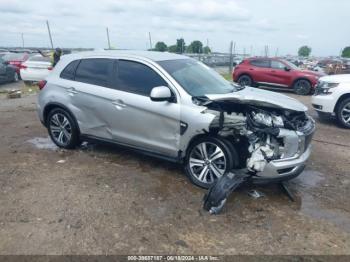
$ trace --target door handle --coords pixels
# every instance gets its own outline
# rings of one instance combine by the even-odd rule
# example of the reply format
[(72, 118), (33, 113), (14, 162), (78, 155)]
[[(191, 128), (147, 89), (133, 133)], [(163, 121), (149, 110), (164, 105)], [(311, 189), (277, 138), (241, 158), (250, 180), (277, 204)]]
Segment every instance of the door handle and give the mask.
[(116, 100), (112, 102), (112, 104), (118, 107), (124, 107), (122, 108), (126, 107), (126, 105), (122, 100)]
[(72, 94), (77, 94), (78, 92), (74, 87), (70, 87), (66, 89), (67, 91), (68, 92)]

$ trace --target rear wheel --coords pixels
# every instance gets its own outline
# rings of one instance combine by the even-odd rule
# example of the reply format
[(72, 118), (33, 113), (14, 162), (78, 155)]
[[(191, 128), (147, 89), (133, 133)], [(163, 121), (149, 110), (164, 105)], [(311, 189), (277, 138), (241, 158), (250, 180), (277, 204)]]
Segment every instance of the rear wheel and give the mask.
[(302, 79), (296, 81), (293, 86), (294, 92), (299, 95), (306, 95), (310, 94), (311, 88), (311, 84), (308, 80)]
[(239, 85), (244, 86), (251, 86), (253, 85), (253, 81), (251, 77), (247, 75), (243, 75), (239, 77), (237, 82), (238, 82)]
[(337, 119), (340, 125), (346, 128), (350, 128), (350, 98), (346, 98), (348, 99), (343, 100), (337, 108), (336, 113)]
[(62, 148), (71, 149), (76, 147), (79, 143), (79, 131), (76, 123), (70, 114), (64, 110), (60, 108), (54, 108), (49, 114), (47, 120), (47, 125), (49, 134), (53, 142), (58, 146)]
[(208, 188), (219, 178), (224, 174), (229, 171), (233, 168), (234, 164), (237, 160), (237, 155), (232, 153), (229, 147), (224, 140), (214, 137), (205, 137), (199, 139), (192, 143), (188, 150), (185, 163), (185, 170), (188, 176), (192, 183), (200, 187), (204, 188)]

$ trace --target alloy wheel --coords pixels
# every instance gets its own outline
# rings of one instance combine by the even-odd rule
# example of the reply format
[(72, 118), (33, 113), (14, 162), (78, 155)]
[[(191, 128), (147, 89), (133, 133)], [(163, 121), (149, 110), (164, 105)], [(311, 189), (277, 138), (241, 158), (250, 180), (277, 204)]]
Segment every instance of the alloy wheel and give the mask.
[(247, 76), (242, 76), (241, 78), (240, 76), (239, 83), (241, 86), (250, 86), (251, 84), (251, 79)]
[(69, 144), (72, 136), (72, 128), (70, 123), (67, 117), (60, 113), (57, 113), (53, 115), (52, 116), (49, 123), (50, 127), (50, 131), (53, 139), (59, 144), (63, 146), (65, 146)]
[(345, 122), (343, 123), (350, 124), (350, 102), (346, 104), (345, 104), (341, 111), (341, 114), (342, 120)]
[(310, 85), (308, 81), (304, 80), (300, 80), (296, 82), (295, 86), (295, 90), (297, 94), (302, 95), (307, 95), (310, 91)]
[(207, 142), (202, 142), (193, 148), (190, 154), (189, 163), (190, 171), (195, 178), (201, 182), (206, 184), (213, 183), (217, 178), (221, 177), (224, 173), (227, 165), (225, 155), (223, 151), (220, 147), (213, 143)]

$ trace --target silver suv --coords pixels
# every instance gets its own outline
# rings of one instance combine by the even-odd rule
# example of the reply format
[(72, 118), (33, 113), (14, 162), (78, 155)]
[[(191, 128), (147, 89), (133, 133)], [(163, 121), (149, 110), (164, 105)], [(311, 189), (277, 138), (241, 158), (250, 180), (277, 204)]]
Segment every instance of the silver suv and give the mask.
[(189, 178), (196, 185), (207, 188), (218, 178), (232, 169), (245, 169), (252, 174), (256, 183), (261, 183), (291, 179), (300, 174), (310, 154), (310, 142), (315, 128), (314, 121), (306, 114), (307, 108), (296, 100), (277, 93), (246, 87), (239, 86), (227, 81), (214, 71), (198, 61), (176, 54), (141, 51), (105, 51), (101, 52), (80, 53), (64, 56), (47, 79), (39, 84), (41, 90), (38, 101), (38, 111), (41, 122), (45, 125), (54, 143), (60, 147), (69, 149), (74, 148), (84, 141), (103, 141), (129, 147), (150, 155), (182, 163)]

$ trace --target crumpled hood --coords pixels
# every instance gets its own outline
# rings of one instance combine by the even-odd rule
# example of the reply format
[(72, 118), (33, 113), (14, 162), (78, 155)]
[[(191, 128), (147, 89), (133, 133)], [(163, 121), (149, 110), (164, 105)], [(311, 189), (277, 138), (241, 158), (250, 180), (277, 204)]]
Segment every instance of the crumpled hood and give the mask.
[(293, 98), (275, 92), (263, 90), (251, 87), (247, 87), (239, 91), (226, 94), (214, 94), (206, 95), (210, 100), (217, 101), (233, 101), (238, 103), (247, 104), (258, 106), (263, 106), (275, 108), (279, 108), (307, 112), (307, 107), (297, 100)]

